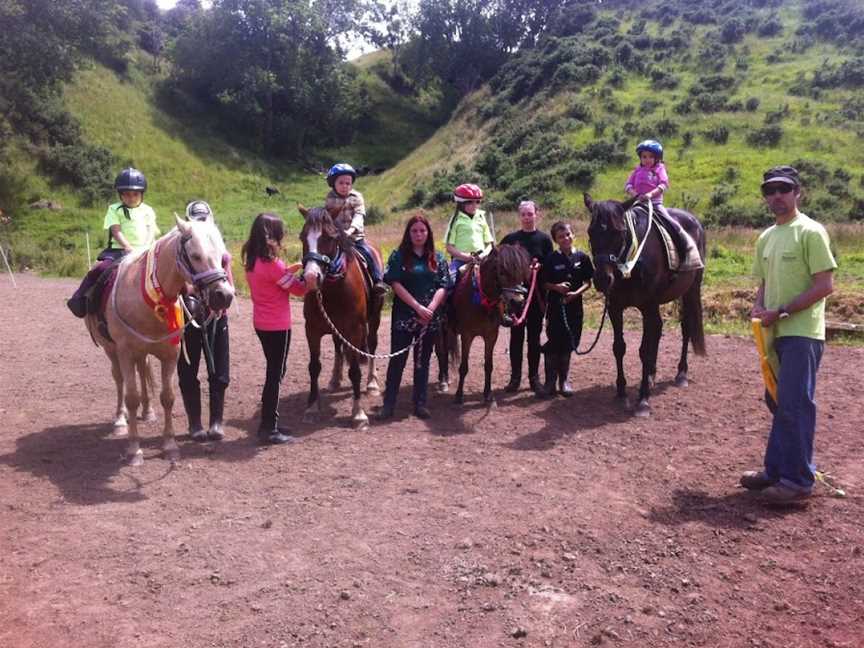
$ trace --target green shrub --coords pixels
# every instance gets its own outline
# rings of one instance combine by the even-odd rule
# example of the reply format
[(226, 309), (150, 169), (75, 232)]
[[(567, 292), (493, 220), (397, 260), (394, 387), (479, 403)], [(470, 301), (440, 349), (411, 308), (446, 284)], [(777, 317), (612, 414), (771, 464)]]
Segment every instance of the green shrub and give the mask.
[(365, 218), (365, 223), (370, 224), (374, 224), (384, 222), (386, 215), (384, 210), (374, 205), (368, 205)]
[(116, 160), (111, 152), (105, 148), (82, 143), (73, 145), (64, 145), (49, 147), (43, 150), (40, 160), (42, 170), (59, 182), (70, 184), (80, 192), (84, 205), (91, 205), (98, 200), (108, 197), (112, 194), (111, 182), (113, 170), (116, 165)]
[(756, 97), (751, 97), (746, 100), (744, 105), (746, 110), (749, 112), (755, 112), (758, 108), (760, 104), (760, 99)]
[(752, 131), (747, 134), (746, 139), (751, 146), (764, 147), (770, 147), (777, 146), (781, 141), (783, 134), (783, 127), (773, 124)]

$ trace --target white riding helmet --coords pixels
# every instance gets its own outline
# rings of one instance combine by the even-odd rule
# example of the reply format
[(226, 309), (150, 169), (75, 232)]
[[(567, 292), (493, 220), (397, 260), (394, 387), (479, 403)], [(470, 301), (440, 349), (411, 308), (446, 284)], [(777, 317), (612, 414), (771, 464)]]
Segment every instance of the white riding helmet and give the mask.
[(212, 210), (208, 203), (202, 200), (196, 200), (189, 203), (186, 208), (186, 216), (188, 220), (205, 221), (214, 221), (214, 216)]

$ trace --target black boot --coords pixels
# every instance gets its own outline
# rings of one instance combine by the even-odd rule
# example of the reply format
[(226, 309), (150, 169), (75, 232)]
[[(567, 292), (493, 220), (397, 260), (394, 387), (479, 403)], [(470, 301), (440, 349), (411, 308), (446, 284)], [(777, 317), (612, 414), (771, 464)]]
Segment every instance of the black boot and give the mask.
[(187, 416), (189, 427), (189, 435), (192, 440), (199, 442), (203, 442), (207, 440), (207, 434), (203, 427), (201, 420), (201, 398), (200, 391), (196, 389), (194, 392), (190, 391), (189, 393), (183, 392), (182, 395), (184, 406)]
[(210, 426), (207, 435), (211, 441), (220, 441), (224, 438), (223, 421), (225, 390), (219, 389), (210, 392)]
[(560, 394), (565, 397), (572, 397), (574, 392), (569, 380), (569, 374), (571, 354), (570, 353), (558, 354), (559, 390)]
[(539, 387), (536, 393), (536, 397), (540, 399), (546, 399), (554, 397), (556, 393), (556, 381), (558, 373), (558, 368), (556, 364), (556, 355), (549, 352), (544, 353), (545, 384)]
[(536, 394), (538, 390), (542, 389), (542, 385), (540, 381), (539, 375), (535, 374), (529, 376), (529, 386), (530, 390)]
[(262, 423), (258, 430), (257, 435), (260, 443), (274, 445), (290, 443), (296, 441), (296, 437), (292, 437), (288, 429), (277, 426), (277, 419), (272, 422), (267, 421)]
[(518, 375), (511, 375), (510, 381), (505, 388), (505, 392), (514, 393), (518, 391), (520, 386), (521, 381), (521, 377), (517, 374)]

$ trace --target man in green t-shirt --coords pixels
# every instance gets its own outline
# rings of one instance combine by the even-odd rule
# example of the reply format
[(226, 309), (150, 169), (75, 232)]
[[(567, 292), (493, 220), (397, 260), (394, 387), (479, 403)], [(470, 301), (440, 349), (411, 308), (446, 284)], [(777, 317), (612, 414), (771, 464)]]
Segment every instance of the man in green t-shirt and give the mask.
[(810, 497), (815, 478), (813, 455), (816, 410), (814, 398), (816, 377), (824, 347), (825, 333), (825, 298), (833, 292), (833, 271), (837, 266), (830, 249), (830, 241), (824, 227), (798, 210), (801, 189), (798, 171), (791, 166), (778, 166), (764, 173), (761, 188), (764, 199), (775, 216), (775, 224), (763, 232), (757, 241), (754, 274), (760, 282), (751, 316), (761, 320), (767, 339), (772, 341), (777, 367), (777, 403), (767, 396), (769, 406), (774, 414), (762, 471), (749, 471), (742, 476), (741, 485), (750, 490), (760, 491), (765, 498), (777, 502), (792, 502)]

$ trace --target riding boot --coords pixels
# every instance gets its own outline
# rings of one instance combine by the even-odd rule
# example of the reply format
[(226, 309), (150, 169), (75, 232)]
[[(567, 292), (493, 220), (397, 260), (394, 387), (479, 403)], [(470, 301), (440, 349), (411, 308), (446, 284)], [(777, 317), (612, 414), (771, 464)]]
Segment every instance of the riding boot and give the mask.
[(208, 432), (209, 440), (220, 441), (224, 438), (223, 421), (225, 390), (223, 389), (211, 391), (210, 396), (210, 426)]
[(558, 374), (557, 356), (551, 352), (544, 353), (545, 385), (539, 386), (535, 394), (538, 399), (546, 399), (554, 397), (556, 393), (556, 382)]
[(518, 391), (520, 386), (521, 380), (519, 374), (511, 376), (510, 380), (504, 390), (509, 393), (514, 393)]
[(91, 269), (83, 279), (79, 287), (74, 293), (72, 297), (67, 300), (67, 306), (74, 315), (79, 318), (84, 318), (88, 310), (88, 293), (95, 284), (99, 274)]
[(288, 429), (278, 426), (278, 412), (272, 418), (262, 422), (258, 430), (257, 435), (260, 443), (275, 445), (289, 443), (296, 441), (296, 438), (291, 435)]
[(536, 392), (543, 387), (540, 381), (539, 375), (535, 374), (529, 376), (529, 387), (531, 391), (536, 393)]
[(201, 420), (201, 397), (199, 389), (182, 391), (182, 396), (185, 410), (187, 415), (190, 438), (199, 442), (207, 441), (207, 434), (204, 429)]
[(559, 392), (563, 397), (572, 397), (574, 393), (572, 386), (569, 380), (569, 374), (571, 354), (569, 353), (558, 354)]

